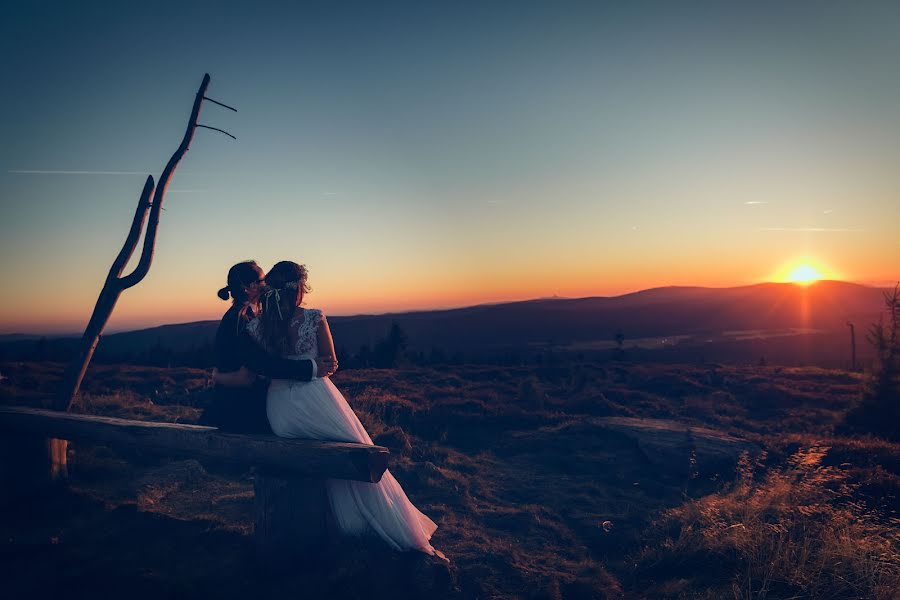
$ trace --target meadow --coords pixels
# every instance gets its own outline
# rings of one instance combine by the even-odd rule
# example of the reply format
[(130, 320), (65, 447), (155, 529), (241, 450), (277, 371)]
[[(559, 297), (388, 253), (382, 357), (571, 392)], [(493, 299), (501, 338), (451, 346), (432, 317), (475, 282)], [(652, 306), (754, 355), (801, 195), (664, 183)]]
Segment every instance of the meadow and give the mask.
[[(900, 584), (900, 445), (872, 437), (839, 433), (845, 414), (859, 401), (866, 376), (852, 371), (799, 367), (587, 362), (548, 366), (457, 365), (438, 368), (357, 369), (338, 372), (333, 378), (376, 442), (391, 448), (391, 469), (416, 505), (440, 525), (432, 541), (452, 562), (447, 578), (374, 542), (340, 541), (326, 551), (323, 565), (298, 565), (296, 574), (276, 579), (262, 577), (254, 566), (252, 546), (252, 475), (226, 466), (118, 452), (103, 447), (71, 444), (69, 486), (50, 498), (5, 510), (0, 525), (0, 576), (8, 598), (66, 593), (67, 597), (189, 597), (197, 595), (227, 598), (297, 594), (335, 598), (654, 598), (677, 599), (897, 598)], [(194, 423), (212, 397), (206, 370), (97, 364), (90, 369), (74, 411), (127, 418)], [(64, 364), (9, 361), (0, 365), (0, 403), (42, 406), (55, 389)], [(614, 427), (637, 417), (690, 425), (734, 452), (703, 453), (699, 442), (670, 445), (662, 435)]]

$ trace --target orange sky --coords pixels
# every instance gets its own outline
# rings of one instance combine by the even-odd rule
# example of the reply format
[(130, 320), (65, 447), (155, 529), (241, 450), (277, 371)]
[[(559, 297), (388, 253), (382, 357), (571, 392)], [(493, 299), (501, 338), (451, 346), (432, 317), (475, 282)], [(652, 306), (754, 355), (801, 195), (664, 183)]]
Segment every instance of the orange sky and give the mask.
[[(713, 287), (750, 284), (768, 280), (784, 280), (793, 267), (803, 264), (813, 265), (827, 278), (890, 284), (883, 275), (890, 272), (892, 264), (866, 263), (868, 278), (864, 269), (854, 272), (852, 264), (835, 260), (830, 262), (806, 255), (797, 254), (782, 261), (773, 259), (759, 266), (737, 253), (720, 253), (718, 266), (709, 260), (691, 272), (690, 265), (661, 256), (657, 265), (642, 264), (639, 257), (615, 259), (611, 264), (598, 263), (587, 268), (573, 263), (555, 265), (547, 258), (541, 263), (521, 264), (504, 272), (482, 265), (482, 271), (451, 264), (435, 265), (435, 270), (423, 270), (418, 278), (407, 278), (404, 274), (358, 266), (352, 269), (326, 271), (310, 261), (310, 282), (314, 290), (307, 298), (307, 305), (323, 308), (328, 314), (341, 315), (452, 307), (550, 296), (577, 297), (620, 294), (663, 285), (699, 285)], [(164, 273), (167, 265), (163, 257), (143, 283), (123, 293), (109, 326), (110, 331), (131, 329), (162, 324), (219, 318), (228, 306), (215, 296), (215, 291), (225, 283), (223, 277), (214, 274)], [(102, 281), (100, 275), (93, 290), (83, 286), (76, 294), (39, 295), (15, 312), (4, 310), (5, 332), (52, 332), (80, 330), (85, 324)], [(756, 276), (739, 277), (742, 271)]]

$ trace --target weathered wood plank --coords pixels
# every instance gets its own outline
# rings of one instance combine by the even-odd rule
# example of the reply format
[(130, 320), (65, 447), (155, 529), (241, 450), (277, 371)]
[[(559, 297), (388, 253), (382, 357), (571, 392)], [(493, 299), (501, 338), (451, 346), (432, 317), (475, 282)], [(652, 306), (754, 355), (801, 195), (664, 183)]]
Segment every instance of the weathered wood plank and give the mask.
[(143, 449), (170, 455), (182, 455), (200, 459), (206, 458), (265, 468), (267, 472), (301, 477), (347, 479), (378, 483), (387, 467), (389, 452), (385, 447), (351, 443), (288, 439), (270, 436), (223, 433), (212, 427), (170, 423), (147, 422), (19, 407), (0, 407), (0, 430), (73, 440), (78, 440)]

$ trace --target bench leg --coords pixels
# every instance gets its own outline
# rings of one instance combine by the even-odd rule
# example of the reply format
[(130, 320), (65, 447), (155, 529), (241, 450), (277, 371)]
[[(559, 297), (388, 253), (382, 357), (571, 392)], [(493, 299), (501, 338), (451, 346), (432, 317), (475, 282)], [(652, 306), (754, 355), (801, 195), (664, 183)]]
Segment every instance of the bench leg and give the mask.
[(55, 438), (49, 438), (45, 440), (50, 464), (50, 480), (55, 481), (64, 480), (68, 478), (68, 466), (67, 462), (68, 440)]
[(254, 486), (255, 496), (255, 541), (257, 558), (261, 567), (269, 572), (286, 572), (302, 570), (322, 557), (327, 542), (329, 509), (324, 480), (319, 479), (297, 478), (287, 479), (260, 473), (255, 476)]
[(47, 439), (30, 435), (20, 435), (12, 433), (0, 436), (0, 504), (33, 499), (42, 494), (51, 492), (58, 486), (64, 483), (68, 474), (66, 454), (68, 441), (58, 439)]

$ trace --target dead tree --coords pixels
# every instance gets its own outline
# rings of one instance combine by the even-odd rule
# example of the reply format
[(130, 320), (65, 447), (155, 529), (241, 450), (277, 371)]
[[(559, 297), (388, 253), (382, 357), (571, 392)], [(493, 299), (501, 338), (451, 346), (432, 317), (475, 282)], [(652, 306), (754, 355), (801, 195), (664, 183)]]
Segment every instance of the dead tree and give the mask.
[[(170, 179), (180, 161), (189, 148), (196, 127), (217, 130), (235, 139), (231, 134), (220, 129), (196, 124), (204, 98), (205, 99), (236, 112), (235, 109), (205, 96), (210, 80), (209, 74), (205, 74), (195, 98), (187, 129), (181, 143), (168, 162), (154, 191), (154, 181), (152, 176), (148, 176), (139, 200), (131, 227), (123, 246), (111, 267), (79, 346), (77, 354), (69, 365), (64, 375), (62, 385), (54, 402), (55, 410), (68, 411), (77, 394), (86, 371), (104, 328), (122, 292), (140, 282), (148, 272), (152, 262), (158, 225), (166, 189)], [(138, 265), (128, 276), (120, 276), (134, 252), (149, 213), (149, 217), (141, 256)], [(58, 451), (51, 450), (51, 454), (58, 455)]]

